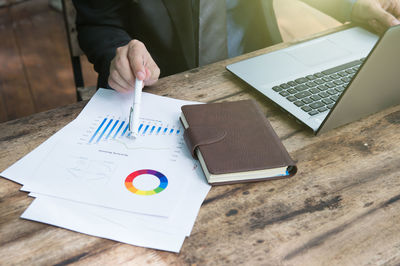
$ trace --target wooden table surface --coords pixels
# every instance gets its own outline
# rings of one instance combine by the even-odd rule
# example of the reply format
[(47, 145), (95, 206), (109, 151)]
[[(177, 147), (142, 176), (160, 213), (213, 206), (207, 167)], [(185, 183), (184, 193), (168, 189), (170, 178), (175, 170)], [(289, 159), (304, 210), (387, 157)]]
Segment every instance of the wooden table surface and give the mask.
[[(85, 264), (108, 265), (122, 264), (139, 265), (147, 264), (166, 265), (223, 265), (227, 264), (266, 265), (372, 265), (380, 264), (398, 265), (400, 261), (400, 193), (400, 105), (381, 112), (317, 137), (305, 127), (296, 123), (264, 97), (225, 70), (226, 65), (238, 60), (291, 45), (286, 43), (232, 59), (162, 79), (147, 91), (155, 94), (187, 100), (210, 102), (230, 101), (253, 98), (262, 105), (264, 112), (291, 155), (298, 163), (299, 172), (294, 178), (252, 183), (221, 186), (212, 188), (202, 206), (190, 237), (186, 239), (179, 254), (137, 247), (74, 232), (56, 227), (18, 218), (33, 200), (19, 190), (21, 186), (5, 179), (0, 178), (0, 264), (49, 265)], [(0, 124), (0, 171), (5, 169), (75, 118), (84, 106), (85, 101), (20, 119)]]

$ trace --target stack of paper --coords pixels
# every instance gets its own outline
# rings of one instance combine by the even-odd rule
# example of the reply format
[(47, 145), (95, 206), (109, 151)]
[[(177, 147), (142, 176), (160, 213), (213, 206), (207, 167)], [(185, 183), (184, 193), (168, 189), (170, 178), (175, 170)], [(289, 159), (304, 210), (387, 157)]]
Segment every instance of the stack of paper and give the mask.
[(1, 176), (22, 184), (22, 190), (29, 192), (36, 199), (20, 217), (58, 226), (83, 233), (115, 240), (135, 245), (170, 251), (179, 252), (185, 238), (189, 236), (199, 209), (210, 188), (197, 162), (193, 160), (183, 141), (183, 130), (179, 121), (180, 107), (188, 102), (144, 93), (142, 97), (142, 107), (138, 138), (133, 139), (128, 131), (128, 114), (133, 95), (123, 95), (111, 90), (100, 89), (77, 118), (30, 153), (3, 172)]

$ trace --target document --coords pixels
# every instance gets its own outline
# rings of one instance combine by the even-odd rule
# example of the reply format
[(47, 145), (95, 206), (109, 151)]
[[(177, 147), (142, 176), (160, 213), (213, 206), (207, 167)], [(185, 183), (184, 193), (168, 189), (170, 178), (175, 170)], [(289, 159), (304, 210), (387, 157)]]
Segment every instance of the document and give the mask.
[[(77, 121), (70, 127), (68, 135), (57, 143), (38, 167), (30, 179), (25, 182), (24, 189), (38, 193), (95, 205), (138, 213), (168, 217), (182, 198), (192, 171), (196, 164), (187, 152), (183, 138), (183, 132), (179, 123), (179, 103), (183, 101), (169, 99), (164, 103), (165, 97), (156, 96), (151, 94), (143, 94), (142, 125), (139, 130), (140, 135), (137, 139), (131, 138), (123, 126), (127, 127), (127, 111), (131, 103), (112, 91), (103, 90), (99, 92), (78, 117)], [(127, 105), (124, 113), (118, 107)], [(102, 118), (98, 120), (100, 114)]]
[(94, 214), (84, 206), (74, 202), (68, 201), (65, 205), (65, 201), (55, 198), (40, 197), (35, 199), (26, 211), (22, 214), (21, 218), (32, 220), (49, 224), (86, 234), (113, 240), (133, 245), (175, 252), (179, 252), (185, 238), (185, 234), (174, 234), (162, 232), (156, 230), (148, 229), (140, 224), (130, 227), (125, 227), (106, 218)]
[(63, 131), (67, 131), (68, 127), (72, 126), (73, 122), (67, 124), (64, 128), (57, 132), (29, 153), (16, 162), (12, 165), (0, 173), (0, 176), (8, 179), (17, 183), (22, 184), (26, 183), (31, 177), (31, 173), (35, 171), (38, 165), (43, 161), (47, 154), (55, 144), (59, 141), (58, 136), (63, 134)]
[(132, 140), (125, 130), (127, 111), (121, 106), (130, 103), (129, 98), (110, 90), (99, 90), (76, 119), (20, 160), (0, 174), (2, 176), (24, 185), (23, 190), (29, 192), (36, 198), (21, 217), (58, 226), (83, 233), (115, 240), (130, 244), (176, 252), (179, 251), (185, 237), (189, 236), (199, 209), (210, 188), (197, 162), (192, 159), (182, 139), (182, 130), (178, 120), (181, 105), (191, 103), (183, 101), (143, 93), (142, 125), (139, 131), (139, 141)]

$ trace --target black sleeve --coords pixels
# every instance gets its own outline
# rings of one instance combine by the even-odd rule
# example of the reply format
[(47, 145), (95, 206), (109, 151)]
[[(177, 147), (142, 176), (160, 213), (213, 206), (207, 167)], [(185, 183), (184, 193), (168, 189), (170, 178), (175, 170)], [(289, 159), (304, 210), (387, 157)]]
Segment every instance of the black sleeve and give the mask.
[(87, 56), (89, 61), (94, 65), (94, 68), (99, 75), (98, 84), (99, 87), (106, 87), (109, 74), (110, 61), (114, 58), (116, 52), (116, 48), (127, 44), (132, 38), (127, 32), (129, 24), (130, 1), (120, 0), (72, 0), (77, 11), (77, 17), (76, 21), (78, 33), (79, 44), (81, 48)]

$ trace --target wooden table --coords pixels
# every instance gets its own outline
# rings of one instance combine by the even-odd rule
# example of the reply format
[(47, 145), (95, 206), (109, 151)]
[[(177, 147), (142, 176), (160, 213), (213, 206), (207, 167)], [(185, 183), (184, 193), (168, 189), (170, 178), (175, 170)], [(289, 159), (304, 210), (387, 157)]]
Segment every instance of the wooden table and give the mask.
[[(201, 208), (192, 233), (186, 240), (180, 253), (176, 254), (137, 247), (86, 235), (18, 218), (33, 200), (19, 190), (20, 186), (5, 179), (0, 179), (0, 264), (46, 265), (89, 264), (106, 265), (123, 264), (142, 265), (147, 263), (162, 265), (178, 264), (215, 265), (231, 264), (264, 265), (346, 265), (387, 264), (392, 265), (400, 263), (400, 158), (400, 105), (316, 137), (305, 127), (296, 123), (264, 97), (225, 70), (227, 64), (248, 57), (285, 47), (291, 44), (282, 44), (237, 58), (161, 79), (156, 86), (149, 88), (148, 92), (181, 99), (208, 102), (217, 102), (253, 98), (261, 104), (267, 117), (293, 158), (298, 161), (299, 171), (294, 178), (288, 179), (213, 187)], [(81, 102), (20, 119), (0, 124), (0, 172), (33, 149), (77, 116), (86, 103)]]

